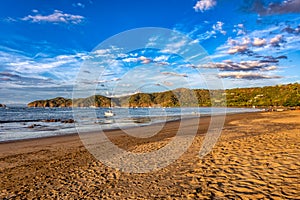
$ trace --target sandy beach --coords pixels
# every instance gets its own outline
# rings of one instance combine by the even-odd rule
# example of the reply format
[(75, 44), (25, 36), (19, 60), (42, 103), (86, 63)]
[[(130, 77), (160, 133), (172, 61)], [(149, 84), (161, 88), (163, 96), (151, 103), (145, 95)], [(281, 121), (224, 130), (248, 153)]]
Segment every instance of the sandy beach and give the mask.
[[(147, 173), (125, 173), (106, 166), (92, 156), (83, 145), (78, 135), (73, 135), (27, 140), (0, 144), (0, 199), (33, 199), (37, 198), (44, 199), (296, 199), (300, 197), (300, 111), (287, 111), (283, 112), (248, 113), (228, 115), (220, 138), (213, 150), (201, 160), (198, 155), (205, 134), (208, 128), (210, 118), (201, 118), (197, 135), (189, 149), (175, 162), (163, 169)], [(147, 152), (156, 150), (166, 145), (175, 134), (179, 125), (179, 121), (167, 123), (163, 129), (158, 135), (145, 139), (136, 139), (126, 135), (120, 130), (106, 132), (110, 139), (120, 147), (128, 151), (137, 152)], [(190, 119), (182, 122), (187, 124), (184, 132), (189, 135), (189, 127), (198, 126), (198, 120)], [(146, 126), (136, 130), (145, 131), (152, 127)]]

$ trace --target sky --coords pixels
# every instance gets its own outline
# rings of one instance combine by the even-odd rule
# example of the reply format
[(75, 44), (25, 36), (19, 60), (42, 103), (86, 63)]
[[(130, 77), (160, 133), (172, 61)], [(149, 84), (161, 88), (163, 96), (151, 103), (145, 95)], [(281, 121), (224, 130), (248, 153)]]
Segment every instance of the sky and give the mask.
[(193, 88), (221, 89), (243, 87), (257, 87), (300, 82), (300, 0), (164, 0), (130, 0), (66, 0), (62, 1), (42, 0), (7, 0), (0, 3), (0, 103), (9, 104), (25, 104), (34, 100), (52, 98), (59, 96), (70, 98), (74, 95), (78, 97), (93, 94), (101, 94), (109, 96), (116, 96), (142, 92), (152, 92), (168, 90), (182, 87)]

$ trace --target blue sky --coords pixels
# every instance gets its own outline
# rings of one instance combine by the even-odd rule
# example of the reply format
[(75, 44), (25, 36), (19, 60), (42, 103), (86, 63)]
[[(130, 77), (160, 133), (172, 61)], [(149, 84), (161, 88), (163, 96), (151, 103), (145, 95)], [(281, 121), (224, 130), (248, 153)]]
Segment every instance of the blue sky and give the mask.
[[(27, 103), (32, 100), (50, 98), (58, 96), (72, 97), (74, 83), (78, 83), (78, 76), (85, 76), (81, 80), (90, 78), (89, 83), (96, 83), (96, 93), (111, 95), (119, 95), (136, 92), (159, 91), (188, 86), (192, 88), (211, 88), (207, 82), (218, 80), (221, 88), (247, 87), (260, 86), (300, 82), (299, 74), (300, 54), (300, 0), (290, 0), (286, 1), (274, 0), (269, 1), (263, 0), (250, 1), (242, 0), (155, 0), (149, 1), (141, 0), (137, 1), (111, 0), (107, 1), (95, 0), (54, 1), (46, 0), (42, 1), (34, 0), (10, 0), (1, 2), (0, 17), (0, 103)], [(202, 46), (205, 54), (198, 57), (202, 60), (197, 65), (193, 65), (178, 55), (191, 47), (187, 43), (188, 39), (184, 37), (174, 40), (167, 38), (162, 42), (154, 39), (159, 35), (153, 35), (148, 42), (160, 43), (163, 50), (170, 48), (173, 52), (147, 49), (147, 44), (142, 49), (131, 52), (122, 52), (122, 56), (116, 57), (110, 56), (120, 51), (115, 49), (103, 49), (100, 43), (122, 32), (141, 27), (159, 27), (177, 31), (189, 38), (190, 43)], [(107, 65), (101, 76), (91, 78), (91, 71), (98, 75), (97, 67), (104, 64), (97, 60), (92, 60), (97, 65), (89, 65), (94, 54), (106, 59)], [(81, 70), (87, 66), (93, 69), (87, 70)], [(216, 77), (209, 78), (209, 74)]]

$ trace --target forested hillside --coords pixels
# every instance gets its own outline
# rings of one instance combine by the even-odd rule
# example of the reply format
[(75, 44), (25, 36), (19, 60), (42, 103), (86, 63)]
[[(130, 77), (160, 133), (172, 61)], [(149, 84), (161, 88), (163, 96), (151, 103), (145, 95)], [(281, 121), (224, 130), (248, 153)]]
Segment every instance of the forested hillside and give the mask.
[(252, 88), (244, 88), (228, 89), (224, 91), (218, 90), (211, 90), (199, 89), (191, 90), (183, 88), (159, 93), (140, 93), (119, 98), (110, 98), (99, 95), (92, 96), (90, 97), (72, 100), (59, 97), (52, 99), (35, 101), (28, 104), (29, 107), (69, 107), (73, 106), (78, 107), (90, 107), (88, 106), (103, 107), (117, 106), (126, 107), (173, 107), (212, 106), (244, 107), (269, 107), (278, 106), (291, 107), (300, 106), (300, 84), (296, 83), (295, 84), (281, 85)]

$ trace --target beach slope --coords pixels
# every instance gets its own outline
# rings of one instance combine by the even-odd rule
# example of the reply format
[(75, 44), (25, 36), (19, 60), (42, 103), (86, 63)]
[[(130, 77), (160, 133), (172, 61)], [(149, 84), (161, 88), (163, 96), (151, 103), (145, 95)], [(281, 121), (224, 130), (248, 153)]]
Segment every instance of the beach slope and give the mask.
[[(0, 199), (10, 198), (19, 199), (30, 199), (34, 198), (49, 199), (86, 199), (90, 198), (111, 199), (152, 199), (156, 198), (179, 199), (279, 199), (296, 199), (300, 197), (300, 111), (289, 111), (288, 112), (256, 113), (249, 113), (228, 115), (220, 138), (213, 151), (200, 160), (198, 155), (204, 135), (208, 128), (209, 118), (201, 118), (197, 136), (189, 149), (175, 162), (167, 167), (157, 171), (142, 174), (124, 173), (104, 165), (93, 157), (85, 148), (77, 135), (26, 140), (0, 144)], [(134, 152), (148, 152), (163, 147), (174, 135), (178, 127), (179, 122), (169, 122), (157, 136), (143, 140), (136, 140), (126, 136), (119, 130), (107, 132), (113, 142), (124, 149)], [(198, 120), (189, 119), (181, 123), (187, 123), (191, 126), (198, 126)], [(150, 127), (141, 127), (142, 132)], [(189, 134), (188, 127), (185, 133)]]

